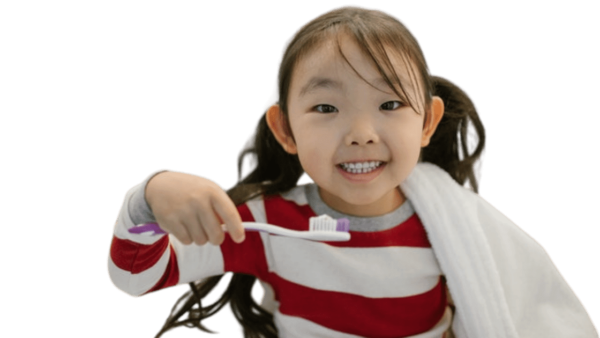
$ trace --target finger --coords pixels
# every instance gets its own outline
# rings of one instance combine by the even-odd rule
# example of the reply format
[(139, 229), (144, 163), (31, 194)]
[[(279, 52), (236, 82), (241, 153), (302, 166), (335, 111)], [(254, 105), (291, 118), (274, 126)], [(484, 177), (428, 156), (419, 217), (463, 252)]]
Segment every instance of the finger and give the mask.
[(208, 241), (208, 237), (198, 219), (195, 214), (191, 214), (193, 215), (187, 217), (182, 221), (193, 242), (198, 245), (205, 245)]
[[(183, 244), (188, 245), (192, 243), (192, 238), (186, 229), (184, 225), (179, 221), (169, 220), (162, 222), (167, 225), (162, 229), (168, 229), (167, 233), (168, 232), (171, 234)], [(160, 226), (161, 222), (162, 221), (158, 221)]]
[(245, 231), (242, 225), (242, 221), (240, 216), (232, 200), (223, 192), (219, 197), (211, 200), (214, 209), (219, 217), (224, 223), (227, 230), (232, 238), (235, 242), (240, 243), (245, 240)]
[(224, 233), (221, 227), (221, 223), (215, 214), (211, 206), (202, 209), (207, 211), (200, 214), (198, 216), (202, 225), (202, 227), (206, 234), (210, 243), (215, 245), (219, 245), (223, 242), (224, 238)]

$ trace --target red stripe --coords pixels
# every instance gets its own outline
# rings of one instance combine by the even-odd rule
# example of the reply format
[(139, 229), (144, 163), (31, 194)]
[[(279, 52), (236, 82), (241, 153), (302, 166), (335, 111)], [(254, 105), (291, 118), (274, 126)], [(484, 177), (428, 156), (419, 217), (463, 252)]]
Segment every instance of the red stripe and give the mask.
[[(263, 244), (259, 232), (246, 232), (246, 237), (243, 243), (234, 243), (229, 235), (226, 235), (225, 239), (220, 248), (224, 259), (224, 271), (248, 274), (263, 278), (267, 275), (268, 267)], [(238, 206), (238, 210), (243, 222), (253, 222), (254, 218), (246, 204)]]
[(248, 204), (242, 204), (238, 206), (237, 207), (238, 213), (239, 213), (242, 220), (242, 222), (253, 222), (255, 221), (253, 216), (250, 210), (247, 205)]
[(441, 278), (438, 284), (431, 290), (422, 294), (401, 298), (371, 298), (339, 292), (317, 290), (305, 287), (285, 280), (275, 274), (271, 274), (270, 281), (280, 301), (279, 311), (284, 314), (303, 318), (333, 330), (366, 337), (404, 337), (426, 332), (435, 326), (442, 317), (447, 306), (444, 285)]
[(113, 236), (110, 252), (111, 258), (115, 265), (121, 269), (128, 271), (134, 274), (142, 272), (154, 266), (162, 256), (169, 244), (168, 236), (164, 236), (156, 242), (150, 245), (136, 243), (130, 240), (121, 239)]
[(145, 293), (149, 293), (157, 290), (176, 285), (179, 280), (179, 273), (177, 261), (175, 252), (172, 246), (169, 246), (170, 250), (170, 258), (164, 273), (160, 280), (155, 284), (155, 286)]
[(277, 195), (278, 196), (265, 196), (264, 201), (267, 220), (267, 223), (280, 226), (288, 229), (295, 230), (304, 231), (309, 229), (309, 221), (310, 217), (317, 216), (308, 204), (304, 205), (299, 205), (292, 201), (289, 201)]

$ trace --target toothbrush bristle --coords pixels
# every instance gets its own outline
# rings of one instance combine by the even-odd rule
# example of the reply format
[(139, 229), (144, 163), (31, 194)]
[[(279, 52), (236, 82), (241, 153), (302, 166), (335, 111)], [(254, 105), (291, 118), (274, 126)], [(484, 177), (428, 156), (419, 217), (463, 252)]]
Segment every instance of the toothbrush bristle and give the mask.
[(326, 215), (322, 215), (322, 216), (310, 218), (309, 227), (310, 231), (328, 231), (349, 232), (349, 220), (344, 218), (336, 220)]
[(337, 220), (336, 231), (347, 232), (349, 231), (349, 220), (345, 218), (343, 218)]

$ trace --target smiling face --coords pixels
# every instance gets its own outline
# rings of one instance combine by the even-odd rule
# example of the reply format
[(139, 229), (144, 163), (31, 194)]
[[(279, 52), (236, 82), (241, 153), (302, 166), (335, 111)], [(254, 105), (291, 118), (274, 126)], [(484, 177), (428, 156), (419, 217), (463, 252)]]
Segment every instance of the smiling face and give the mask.
[[(340, 39), (340, 48), (347, 61), (340, 55), (336, 41), (327, 42), (301, 59), (294, 70), (288, 98), (289, 122), (293, 137), (283, 134), (284, 128), (273, 127), (273, 117), (269, 125), (286, 151), (298, 154), (302, 167), (318, 186), (323, 201), (334, 209), (344, 213), (359, 216), (370, 216), (381, 215), (392, 211), (404, 202), (404, 197), (398, 187), (413, 169), (418, 160), (421, 146), (426, 146), (435, 127), (423, 129), (425, 113), (415, 111), (405, 98), (398, 97), (387, 85), (373, 62), (363, 54), (358, 45), (345, 34)], [(424, 102), (422, 95), (416, 89), (419, 84), (411, 82), (402, 58), (390, 56), (393, 64), (411, 102)]]

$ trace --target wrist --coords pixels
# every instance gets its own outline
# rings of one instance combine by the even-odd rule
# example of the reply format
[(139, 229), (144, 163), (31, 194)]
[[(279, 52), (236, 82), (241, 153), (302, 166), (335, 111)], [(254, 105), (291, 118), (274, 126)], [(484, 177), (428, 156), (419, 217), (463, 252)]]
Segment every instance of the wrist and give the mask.
[(170, 172), (166, 170), (162, 170), (154, 173), (147, 178), (145, 182), (144, 189), (144, 199), (149, 208), (151, 209), (151, 200), (152, 202), (151, 195), (153, 190), (148, 188), (153, 180), (155, 178), (161, 174)]

